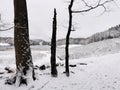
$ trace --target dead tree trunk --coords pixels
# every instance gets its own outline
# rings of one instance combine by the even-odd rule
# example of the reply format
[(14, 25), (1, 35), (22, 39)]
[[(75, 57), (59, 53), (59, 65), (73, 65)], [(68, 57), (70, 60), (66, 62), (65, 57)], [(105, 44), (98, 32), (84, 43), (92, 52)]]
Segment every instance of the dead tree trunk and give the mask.
[(29, 34), (28, 21), (27, 8), (26, 4), (26, 0), (14, 0), (14, 17), (15, 15), (14, 20), (15, 27), (14, 32), (14, 42), (15, 46), (16, 62), (16, 69), (17, 67), (16, 78), (15, 83), (20, 86), (22, 84), (26, 84), (27, 86), (28, 80), (35, 80), (33, 65), (32, 59), (30, 46), (29, 39)]
[(56, 14), (56, 9), (54, 9), (54, 13), (53, 24), (53, 30), (51, 42), (51, 75), (54, 77), (58, 76), (57, 75), (56, 62), (56, 37), (57, 25), (57, 21), (56, 17), (57, 13)]
[(72, 24), (72, 8), (74, 0), (71, 0), (70, 4), (68, 8), (69, 14), (69, 20), (68, 31), (66, 37), (66, 41), (65, 54), (66, 54), (65, 57), (65, 66), (66, 70), (65, 73), (66, 71), (66, 76), (69, 76), (70, 75), (69, 70), (69, 40), (71, 32)]

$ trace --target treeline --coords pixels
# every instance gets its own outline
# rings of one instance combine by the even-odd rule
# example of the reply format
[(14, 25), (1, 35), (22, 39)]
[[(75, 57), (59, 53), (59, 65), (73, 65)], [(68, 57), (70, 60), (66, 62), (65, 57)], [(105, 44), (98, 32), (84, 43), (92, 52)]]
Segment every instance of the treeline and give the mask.
[(117, 26), (110, 28), (106, 31), (101, 32), (94, 34), (91, 36), (87, 38), (86, 37), (86, 42), (85, 43), (87, 44), (100, 41), (107, 39), (117, 38), (120, 37), (120, 25), (117, 25)]
[[(105, 31), (96, 33), (91, 36), (87, 38), (70, 38), (70, 44), (79, 44), (86, 45), (87, 44), (96, 42), (108, 39), (117, 38), (119, 38), (120, 36), (120, 25), (115, 25), (117, 26), (112, 27)], [(57, 40), (57, 45), (64, 45), (65, 43), (65, 39), (61, 39)]]
[[(50, 42), (45, 41), (40, 39), (30, 39), (30, 45), (50, 45)], [(0, 37), (0, 43), (7, 43), (12, 46), (14, 45), (14, 38), (10, 37)]]

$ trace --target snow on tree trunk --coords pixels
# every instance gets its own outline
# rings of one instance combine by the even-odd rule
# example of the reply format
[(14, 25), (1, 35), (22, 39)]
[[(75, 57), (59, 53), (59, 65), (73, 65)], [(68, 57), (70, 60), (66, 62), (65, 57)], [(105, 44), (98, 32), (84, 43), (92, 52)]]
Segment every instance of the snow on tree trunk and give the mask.
[(16, 80), (15, 82), (17, 86), (20, 86), (22, 84), (26, 84), (26, 85), (28, 84), (28, 80), (35, 80), (33, 65), (31, 53), (29, 40), (29, 36), (28, 21), (27, 8), (26, 4), (26, 0), (14, 0), (14, 17), (15, 15), (14, 20), (15, 27), (14, 34), (14, 42), (15, 46), (16, 62), (16, 69), (17, 67), (16, 76)]

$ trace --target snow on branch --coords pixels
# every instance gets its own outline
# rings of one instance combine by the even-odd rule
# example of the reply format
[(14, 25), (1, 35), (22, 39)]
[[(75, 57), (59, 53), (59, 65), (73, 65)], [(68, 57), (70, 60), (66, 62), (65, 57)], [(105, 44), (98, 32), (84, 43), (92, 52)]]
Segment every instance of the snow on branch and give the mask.
[(103, 7), (104, 9), (104, 13), (106, 10), (105, 4), (109, 3), (110, 2), (115, 1), (113, 0), (107, 0), (102, 3), (101, 4), (101, 0), (99, 0), (95, 6), (90, 5), (84, 0), (81, 1), (86, 5), (87, 8), (88, 6), (88, 9), (80, 10), (81, 11), (77, 10), (75, 10), (77, 11), (73, 10), (72, 13), (79, 13), (86, 12), (90, 11), (99, 7)]

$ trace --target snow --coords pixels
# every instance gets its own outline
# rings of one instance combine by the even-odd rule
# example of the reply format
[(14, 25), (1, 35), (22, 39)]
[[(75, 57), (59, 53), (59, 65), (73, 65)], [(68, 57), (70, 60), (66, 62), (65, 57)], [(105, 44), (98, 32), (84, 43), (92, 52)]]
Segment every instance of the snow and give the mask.
[[(68, 47), (70, 48), (76, 47), (79, 46), (83, 46), (81, 45), (77, 45), (73, 44)], [(65, 48), (65, 45), (59, 45), (61, 46), (57, 46), (60, 48)]]
[[(104, 55), (110, 53), (108, 54), (114, 53), (118, 53), (120, 50), (120, 38), (115, 38), (117, 39), (111, 39), (102, 41), (89, 44), (80, 46), (79, 45), (75, 47), (70, 47), (70, 59), (74, 59), (87, 58), (91, 56), (99, 56)], [(62, 58), (66, 57), (63, 55), (65, 55), (64, 52), (64, 48), (60, 48), (60, 49), (57, 55), (58, 56)]]
[(10, 46), (10, 44), (6, 43), (0, 43), (0, 46)]
[[(36, 81), (31, 82), (28, 86), (22, 85), (21, 87), (17, 87), (14, 85), (6, 85), (4, 84), (6, 79), (14, 76), (15, 72), (13, 73), (7, 73), (4, 68), (7, 67), (11, 67), (9, 68), (15, 71), (15, 65), (14, 50), (12, 50), (0, 51), (0, 73), (3, 72), (4, 72), (4, 74), (0, 74), (0, 90), (120, 90), (120, 64), (119, 66), (120, 60), (120, 48), (119, 50), (120, 43), (119, 45), (120, 41), (119, 39), (112, 39), (110, 40), (106, 40), (101, 42), (88, 45), (84, 46), (74, 45), (74, 47), (71, 47), (72, 52), (76, 55), (78, 55), (75, 53), (80, 49), (78, 48), (83, 48), (82, 51), (84, 53), (88, 50), (89, 51), (91, 47), (89, 46), (93, 46), (94, 48), (98, 47), (98, 49), (95, 49), (95, 50), (100, 53), (94, 53), (85, 58), (85, 56), (81, 58), (79, 57), (73, 59), (72, 57), (70, 60), (70, 65), (76, 65), (76, 67), (70, 67), (70, 77), (65, 77), (67, 76), (63, 73), (65, 69), (65, 67), (60, 65), (65, 64), (63, 59), (62, 61), (57, 58), (57, 62), (59, 65), (57, 68), (58, 72), (58, 77), (55, 78), (51, 77), (50, 72), (50, 68), (46, 68), (45, 70), (41, 70), (37, 69), (35, 71), (37, 79)], [(49, 49), (47, 50), (36, 49), (32, 48), (32, 53), (34, 65), (38, 65), (39, 66), (43, 65), (50, 66), (50, 53)], [(110, 51), (110, 54), (108, 51), (106, 52), (107, 49), (106, 49), (102, 51), (99, 49), (101, 49), (105, 48), (103, 47), (114, 49)], [(61, 47), (59, 48), (60, 47), (57, 48), (58, 52), (56, 53), (61, 53)], [(96, 45), (100, 45), (101, 48), (100, 48)], [(115, 45), (117, 43), (118, 46)], [(86, 51), (85, 49), (86, 47), (87, 49)], [(100, 54), (102, 55), (97, 55)]]

